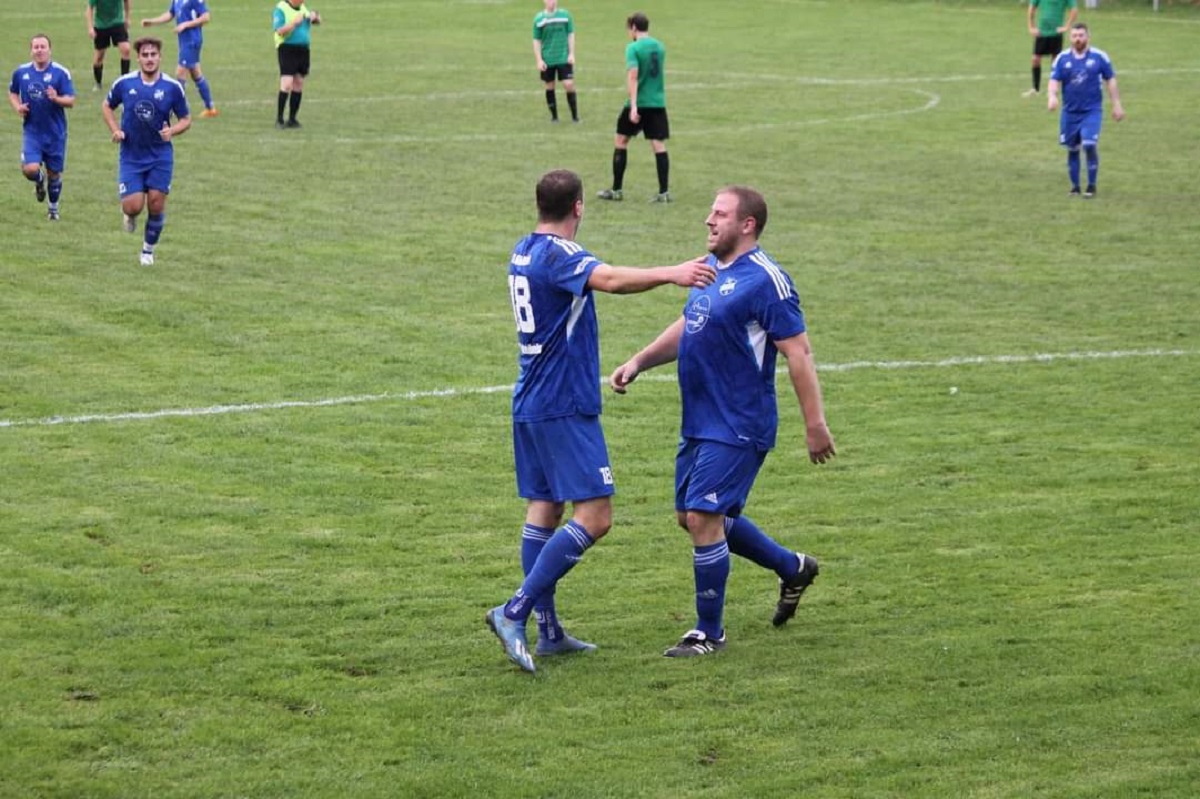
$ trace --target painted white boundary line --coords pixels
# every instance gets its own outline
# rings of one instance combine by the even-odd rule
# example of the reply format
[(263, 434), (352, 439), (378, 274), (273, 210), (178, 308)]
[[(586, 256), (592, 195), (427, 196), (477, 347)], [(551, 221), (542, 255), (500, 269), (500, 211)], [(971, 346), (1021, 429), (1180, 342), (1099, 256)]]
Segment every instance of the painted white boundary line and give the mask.
[[(304, 400), (212, 406), (200, 408), (165, 409), (153, 411), (51, 417), (39, 419), (15, 420), (0, 420), (0, 428), (35, 427), (78, 424), (154, 420), (168, 418), (210, 416), (301, 408), (315, 408), (392, 401), (404, 401), (429, 398), (470, 396), (512, 392), (512, 384), (462, 389), (451, 388), (421, 391), (361, 395), (315, 400)], [(1061, 361), (1100, 360), (1108, 359), (1179, 357), (1195, 354), (1187, 350), (1148, 349), (1099, 352), (1092, 351), (1022, 355), (962, 356), (936, 360), (868, 361), (818, 365), (818, 371), (841, 372), (862, 369), (912, 369), (1001, 364), (1051, 363)], [(660, 382), (674, 381), (674, 374), (662, 373), (645, 376), (642, 380)]]

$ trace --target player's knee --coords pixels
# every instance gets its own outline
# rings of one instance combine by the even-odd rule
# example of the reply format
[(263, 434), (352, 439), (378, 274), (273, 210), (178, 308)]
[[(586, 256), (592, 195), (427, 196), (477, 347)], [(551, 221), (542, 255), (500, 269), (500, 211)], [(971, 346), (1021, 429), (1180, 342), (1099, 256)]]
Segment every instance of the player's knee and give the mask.
[(688, 513), (681, 511), (677, 511), (677, 522), (678, 526), (685, 530), (688, 530)]

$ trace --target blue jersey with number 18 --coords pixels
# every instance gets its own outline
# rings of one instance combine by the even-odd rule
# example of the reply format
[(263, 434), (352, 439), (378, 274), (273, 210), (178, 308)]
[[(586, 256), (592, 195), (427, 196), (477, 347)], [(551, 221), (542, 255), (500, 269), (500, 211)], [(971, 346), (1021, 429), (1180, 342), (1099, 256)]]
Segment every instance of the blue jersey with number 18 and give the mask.
[(513, 420), (520, 422), (540, 421), (577, 414), (596, 415), (601, 413), (598, 325), (592, 293), (587, 284), (592, 272), (601, 262), (578, 243), (553, 235), (533, 233), (519, 241), (513, 249), (509, 266), (509, 287), (519, 346), (519, 376), (514, 388), (512, 406)]

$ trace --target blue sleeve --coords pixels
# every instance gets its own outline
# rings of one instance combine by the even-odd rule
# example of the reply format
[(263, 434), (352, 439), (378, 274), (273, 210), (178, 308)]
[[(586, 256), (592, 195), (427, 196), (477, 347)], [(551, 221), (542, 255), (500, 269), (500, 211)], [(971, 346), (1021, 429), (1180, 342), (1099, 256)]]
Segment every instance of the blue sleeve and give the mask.
[(18, 76), (19, 70), (14, 71), (10, 80), (9, 89), (10, 93), (19, 95), (20, 86), (18, 80)]
[(586, 250), (581, 249), (577, 252), (572, 254), (565, 254), (554, 263), (552, 279), (556, 286), (577, 296), (584, 296), (589, 290), (587, 285), (592, 273), (601, 261)]
[(787, 339), (806, 331), (805, 319), (801, 309), (798, 296), (789, 278), (787, 283), (789, 290), (786, 296), (780, 298), (778, 288), (769, 280), (759, 294), (759, 301), (756, 315), (760, 324), (772, 340)]
[(181, 118), (190, 116), (190, 112), (184, 91), (179, 88), (171, 109), (177, 118)]
[(106, 97), (106, 102), (111, 109), (115, 109), (119, 107), (122, 101), (120, 92), (116, 89), (120, 81), (119, 79), (113, 83)]
[(273, 12), (272, 28), (277, 31), (279, 28), (285, 24), (283, 13), (280, 9), (276, 8)]
[(69, 73), (64, 70), (61, 74), (61, 87), (59, 91), (60, 94), (68, 96), (75, 96), (75, 90), (72, 79)]

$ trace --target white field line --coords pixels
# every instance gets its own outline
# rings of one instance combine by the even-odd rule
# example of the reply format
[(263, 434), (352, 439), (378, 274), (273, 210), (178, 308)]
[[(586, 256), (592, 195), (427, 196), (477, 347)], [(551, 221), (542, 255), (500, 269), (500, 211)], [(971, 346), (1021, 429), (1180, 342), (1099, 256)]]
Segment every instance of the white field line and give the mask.
[[(346, 396), (336, 398), (252, 403), (105, 414), (92, 414), (19, 420), (0, 420), (0, 428), (37, 427), (94, 423), (107, 423), (236, 414), (291, 409), (302, 409), (438, 398), (450, 398), (512, 392), (512, 384), (482, 387), (456, 388)], [(1091, 351), (1022, 355), (960, 356), (937, 360), (859, 361), (837, 364), (819, 364), (817, 370), (825, 372), (842, 372), (864, 369), (896, 370), (986, 365), (1039, 364), (1070, 361), (1180, 357), (1194, 355), (1188, 350), (1147, 349), (1143, 350)], [(673, 382), (675, 376), (667, 371), (639, 378), (644, 381)]]
[[(939, 75), (910, 77), (834, 78), (780, 74), (758, 74), (722, 73), (723, 81), (671, 82), (668, 87), (672, 93), (685, 92), (764, 88), (760, 85), (767, 82), (800, 86), (833, 87), (920, 86), (932, 84), (985, 82), (998, 82), (1014, 79), (1016, 73)], [(371, 104), (393, 102), (419, 102), (476, 101), (491, 98), (502, 99), (536, 94), (536, 88), (449, 91), (388, 93), (368, 96), (316, 96), (304, 99), (306, 104)], [(1200, 67), (1137, 69), (1122, 68), (1120, 76), (1153, 76), (1186, 75), (1200, 73)], [(224, 101), (221, 105), (236, 106), (274, 105), (275, 98), (262, 97)], [(587, 94), (625, 94), (626, 90), (615, 81), (612, 85), (589, 86)], [(710, 74), (691, 70), (672, 70), (671, 74), (700, 76)], [(492, 73), (512, 70), (490, 69)]]

